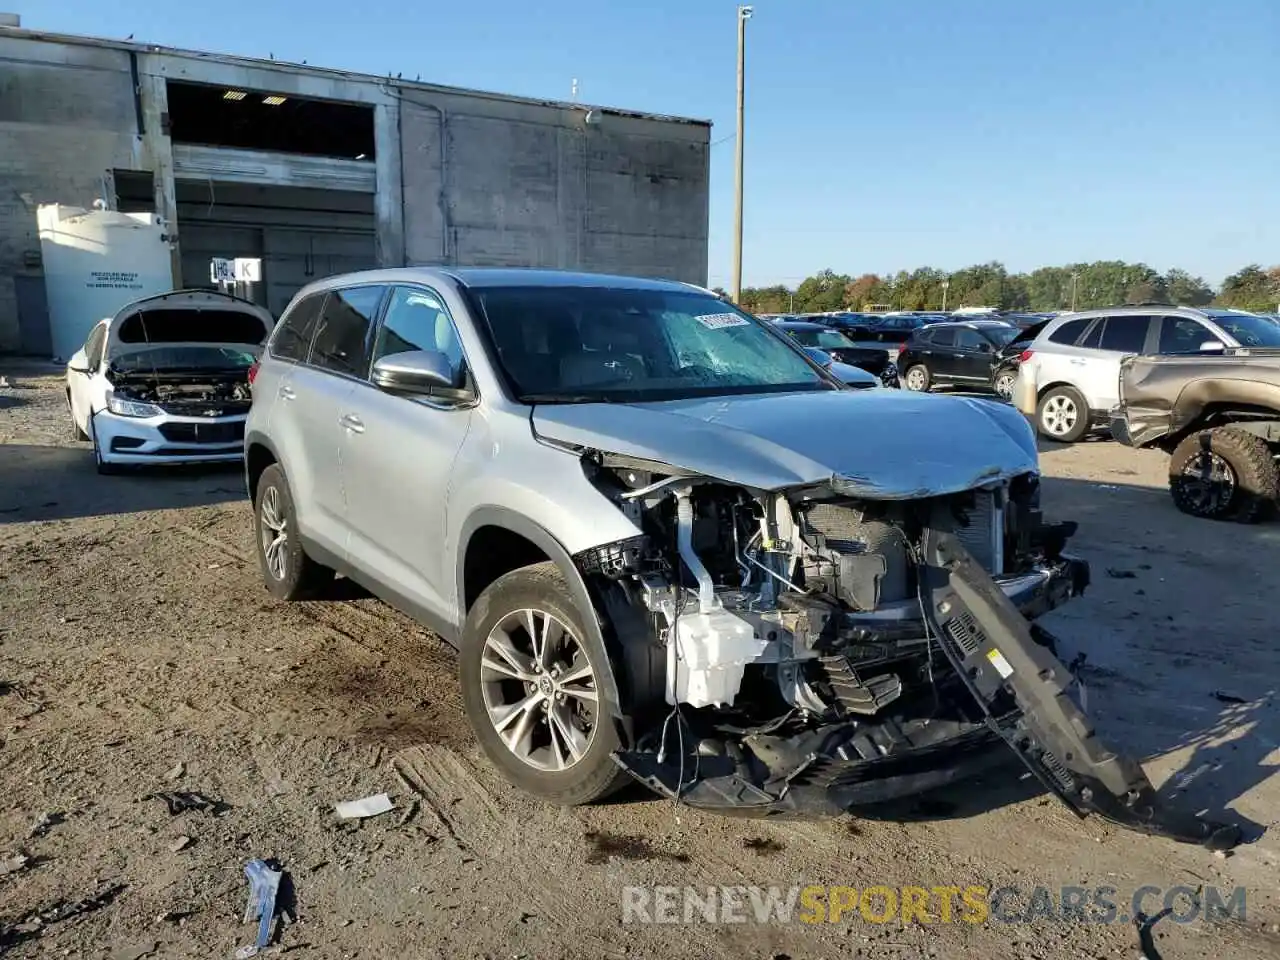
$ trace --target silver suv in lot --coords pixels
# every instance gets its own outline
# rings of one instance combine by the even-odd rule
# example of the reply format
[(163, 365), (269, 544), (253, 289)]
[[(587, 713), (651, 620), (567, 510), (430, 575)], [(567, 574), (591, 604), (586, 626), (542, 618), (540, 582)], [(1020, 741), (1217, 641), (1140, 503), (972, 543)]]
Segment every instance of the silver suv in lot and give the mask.
[(1042, 435), (1061, 442), (1078, 442), (1093, 428), (1108, 426), (1112, 409), (1119, 403), (1120, 361), (1128, 354), (1160, 355), (1220, 351), (1225, 348), (1273, 345), (1278, 339), (1275, 325), (1256, 315), (1234, 310), (1147, 304), (1094, 310), (1064, 315), (1047, 322), (1020, 356), (1013, 398), (1019, 411), (1032, 420)]
[(568, 804), (597, 800), (630, 778), (694, 805), (755, 811), (836, 810), (928, 789), (1015, 755), (1071, 808), (1186, 840), (1221, 842), (1232, 830), (1162, 806), (1138, 765), (1103, 746), (1066, 690), (1070, 673), (1056, 660), (1054, 638), (1029, 621), (1084, 591), (1089, 567), (1063, 550), (1074, 526), (1042, 518), (1034, 436), (1014, 409), (987, 400), (848, 388), (783, 334), (698, 287), (671, 282), (529, 270), (406, 269), (334, 277), (302, 289), (281, 318), (254, 373), (245, 462), (259, 557), (267, 590), (285, 600), (316, 590), (338, 570), (429, 627), (457, 648), (464, 710), (485, 753), (512, 783), (543, 799)]

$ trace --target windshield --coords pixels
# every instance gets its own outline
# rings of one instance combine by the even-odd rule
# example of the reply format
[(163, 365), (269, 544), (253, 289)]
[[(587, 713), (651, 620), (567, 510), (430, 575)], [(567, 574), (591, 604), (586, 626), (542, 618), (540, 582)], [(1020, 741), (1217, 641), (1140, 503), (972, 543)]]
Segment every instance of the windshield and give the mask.
[(246, 370), (258, 359), (253, 349), (238, 349), (233, 347), (191, 346), (166, 346), (132, 350), (111, 357), (111, 366), (116, 372), (127, 373), (182, 369), (215, 370)]
[(496, 351), (496, 359), (513, 384), (518, 398), (525, 402), (626, 402), (675, 399), (730, 394), (839, 389), (778, 333), (714, 296), (692, 292), (621, 288), (573, 287), (493, 287), (474, 290)]
[(1245, 314), (1229, 314), (1221, 313), (1213, 315), (1212, 319), (1240, 344), (1247, 347), (1280, 347), (1280, 326), (1257, 316)]
[(825, 349), (839, 349), (853, 346), (852, 341), (842, 333), (834, 330), (823, 330), (810, 333), (811, 339), (804, 341)]

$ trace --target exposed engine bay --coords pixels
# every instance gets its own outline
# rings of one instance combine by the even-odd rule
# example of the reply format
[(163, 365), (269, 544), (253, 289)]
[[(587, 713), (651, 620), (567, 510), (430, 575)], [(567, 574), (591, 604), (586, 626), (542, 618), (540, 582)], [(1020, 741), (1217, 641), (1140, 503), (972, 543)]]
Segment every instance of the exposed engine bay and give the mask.
[(198, 416), (215, 417), (247, 415), (252, 401), (246, 369), (240, 368), (227, 371), (209, 370), (171, 371), (162, 369), (122, 371), (113, 367), (106, 372), (116, 396), (126, 400), (155, 405), (168, 414), (187, 417)]
[(840, 491), (841, 481), (782, 491), (753, 490), (633, 458), (592, 452), (582, 458), (590, 481), (641, 529), (644, 535), (575, 556), (612, 635), (637, 728), (615, 761), (651, 788), (695, 806), (765, 815), (839, 810), (919, 793), (1010, 762), (1010, 749), (1047, 789), (1081, 816), (1094, 811), (1120, 824), (1185, 841), (1226, 848), (1238, 841), (1238, 829), (1164, 807), (1138, 764), (1102, 745), (1073, 696), (1073, 676), (1056, 658), (1056, 640), (1032, 620), (1086, 591), (1089, 565), (1064, 551), (1076, 524), (1044, 520), (1035, 472), (993, 481), (955, 495), (873, 501)]

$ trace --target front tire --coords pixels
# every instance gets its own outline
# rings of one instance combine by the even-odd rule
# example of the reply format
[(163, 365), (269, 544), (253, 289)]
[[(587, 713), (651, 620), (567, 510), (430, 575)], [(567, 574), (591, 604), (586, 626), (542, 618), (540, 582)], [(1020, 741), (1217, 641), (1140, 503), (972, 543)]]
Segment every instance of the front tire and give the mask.
[(546, 801), (567, 806), (590, 803), (611, 794), (630, 778), (611, 758), (621, 743), (614, 716), (618, 708), (610, 699), (611, 663), (597, 631), (588, 630), (586, 618), (595, 615), (578, 609), (563, 573), (550, 561), (510, 571), (485, 589), (468, 613), (460, 643), (459, 668), (463, 702), (470, 723), (483, 750), (508, 780), (523, 790)]
[(1198, 432), (1186, 437), (1173, 452), (1169, 465), (1171, 494), (1177, 508), (1184, 513), (1200, 518), (1252, 523), (1260, 519), (1273, 508), (1280, 495), (1280, 476), (1270, 448), (1261, 438), (1241, 430), (1232, 428), (1217, 428)]
[(122, 471), (122, 466), (104, 460), (95, 430), (93, 429), (92, 413), (89, 420), (90, 434), (86, 437), (92, 444), (97, 474), (106, 476), (119, 475)]
[(75, 417), (75, 412), (72, 404), (70, 391), (67, 391), (67, 403), (68, 413), (71, 419), (72, 429), (72, 436), (75, 441), (82, 442), (89, 440), (89, 435), (81, 429)]
[(332, 580), (335, 571), (318, 563), (306, 554), (298, 533), (294, 503), (285, 475), (278, 464), (272, 464), (263, 471), (258, 482), (254, 505), (256, 550), (265, 586), (270, 594), (278, 599), (290, 601), (313, 596)]
[(932, 378), (929, 369), (923, 364), (915, 364), (908, 368), (902, 380), (903, 386), (907, 389), (914, 392), (928, 392), (932, 383)]
[(1070, 386), (1058, 386), (1047, 391), (1039, 401), (1036, 420), (1039, 432), (1049, 439), (1065, 443), (1073, 443), (1082, 439), (1089, 429), (1090, 419), (1089, 409), (1082, 395)]

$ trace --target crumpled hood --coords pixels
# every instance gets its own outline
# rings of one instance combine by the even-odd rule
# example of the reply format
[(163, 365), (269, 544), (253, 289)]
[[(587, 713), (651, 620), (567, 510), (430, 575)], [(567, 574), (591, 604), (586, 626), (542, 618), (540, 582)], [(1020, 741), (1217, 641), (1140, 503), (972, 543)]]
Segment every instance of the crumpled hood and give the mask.
[(863, 391), (832, 391), (742, 396), (632, 404), (609, 403), (541, 405), (533, 410), (532, 423), (536, 435), (566, 444), (655, 461), (749, 487), (766, 490), (830, 482), (841, 494), (879, 499), (911, 499), (953, 493), (1039, 469), (1035, 438), (1027, 422), (1011, 406), (995, 401), (878, 389)]

